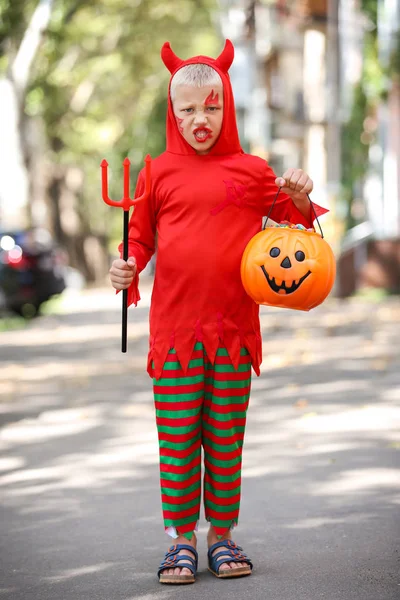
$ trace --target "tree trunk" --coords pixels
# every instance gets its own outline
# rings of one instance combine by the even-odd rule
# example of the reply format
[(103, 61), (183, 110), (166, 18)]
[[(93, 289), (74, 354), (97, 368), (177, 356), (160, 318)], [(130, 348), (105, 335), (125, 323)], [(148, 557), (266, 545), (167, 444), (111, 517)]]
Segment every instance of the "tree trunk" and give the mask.
[(87, 282), (96, 282), (104, 279), (109, 269), (109, 258), (106, 235), (93, 234), (86, 213), (77, 209), (80, 205), (79, 198), (79, 191), (70, 189), (67, 183), (67, 170), (53, 167), (51, 179), (48, 186), (48, 197), (50, 202), (51, 224), (52, 233), (57, 242), (67, 251), (70, 266), (77, 269), (84, 277)]
[(11, 229), (24, 227), (28, 225), (26, 208), (29, 200), (29, 173), (26, 162), (25, 150), (27, 146), (27, 141), (24, 135), (27, 129), (22, 124), (22, 119), (25, 97), (33, 62), (50, 19), (54, 0), (40, 0), (26, 30), (7, 77), (0, 79), (0, 96), (2, 100), (2, 105), (0, 113), (0, 130), (2, 134), (2, 142), (0, 146), (0, 216), (2, 227)]

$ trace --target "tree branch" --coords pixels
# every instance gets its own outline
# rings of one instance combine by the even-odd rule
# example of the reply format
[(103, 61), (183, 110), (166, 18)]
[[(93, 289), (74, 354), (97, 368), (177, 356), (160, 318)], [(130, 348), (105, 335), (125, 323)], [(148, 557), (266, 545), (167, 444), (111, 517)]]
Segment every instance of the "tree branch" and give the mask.
[(40, 0), (33, 14), (28, 27), (24, 35), (16, 56), (11, 67), (11, 76), (20, 99), (27, 86), (32, 65), (34, 59), (40, 44), (43, 34), (47, 27), (51, 16), (54, 0)]

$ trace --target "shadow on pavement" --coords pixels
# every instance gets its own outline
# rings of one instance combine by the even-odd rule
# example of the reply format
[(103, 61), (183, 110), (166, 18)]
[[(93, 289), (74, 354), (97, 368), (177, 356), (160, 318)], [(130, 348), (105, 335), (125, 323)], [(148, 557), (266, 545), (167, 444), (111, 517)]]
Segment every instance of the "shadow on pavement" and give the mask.
[(263, 375), (254, 379), (244, 451), (241, 524), (235, 537), (256, 563), (252, 578), (220, 582), (206, 572), (203, 514), (200, 526), (200, 571), (196, 585), (187, 589), (159, 587), (155, 574), (168, 542), (162, 533), (158, 475), (158, 455), (151, 382), (145, 372), (147, 345), (147, 307), (134, 313), (130, 325), (129, 353), (122, 358), (119, 347), (119, 313), (115, 308), (42, 318), (28, 331), (0, 335), (1, 380), (0, 491), (2, 517), (0, 597), (13, 599), (138, 599), (191, 598), (246, 596), (257, 599), (286, 600), (340, 599), (395, 600), (399, 595), (398, 508), (400, 501), (399, 470), (400, 379), (398, 302), (389, 303), (372, 312), (371, 307), (334, 304), (316, 314), (287, 313), (287, 317), (278, 321), (274, 310), (262, 312), (265, 357)]

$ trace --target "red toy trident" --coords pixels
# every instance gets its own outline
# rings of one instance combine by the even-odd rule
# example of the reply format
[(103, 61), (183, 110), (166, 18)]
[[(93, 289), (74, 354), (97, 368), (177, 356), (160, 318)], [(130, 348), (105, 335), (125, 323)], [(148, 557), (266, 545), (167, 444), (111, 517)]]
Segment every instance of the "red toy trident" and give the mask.
[[(123, 162), (124, 170), (124, 198), (120, 201), (114, 201), (109, 198), (108, 193), (108, 163), (105, 159), (101, 162), (102, 176), (102, 197), (105, 203), (111, 206), (122, 208), (124, 212), (123, 229), (123, 258), (126, 262), (128, 258), (128, 241), (129, 213), (130, 207), (147, 198), (150, 192), (151, 184), (151, 158), (149, 154), (145, 157), (146, 171), (145, 191), (143, 195), (132, 200), (129, 195), (130, 191), (130, 162), (129, 158), (125, 158)], [(122, 319), (122, 352), (125, 353), (127, 349), (127, 289), (123, 289)]]

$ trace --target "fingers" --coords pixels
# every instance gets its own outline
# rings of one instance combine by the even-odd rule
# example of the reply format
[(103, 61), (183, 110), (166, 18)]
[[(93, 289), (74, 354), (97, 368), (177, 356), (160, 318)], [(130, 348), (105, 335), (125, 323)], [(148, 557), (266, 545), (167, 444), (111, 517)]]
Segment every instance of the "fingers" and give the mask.
[(313, 182), (309, 176), (301, 169), (296, 169), (290, 168), (284, 173), (282, 177), (278, 177), (275, 182), (278, 187), (282, 187), (287, 194), (288, 189), (293, 192), (304, 194), (310, 194), (313, 188)]
[(125, 261), (122, 259), (118, 259), (114, 260), (111, 267), (109, 271), (110, 279), (112, 285), (115, 289), (120, 290), (127, 289), (131, 284), (136, 273), (137, 269), (136, 261), (134, 257), (129, 257), (127, 261)]
[(129, 257), (126, 264), (131, 268), (135, 270), (136, 270), (136, 259), (133, 257)]

